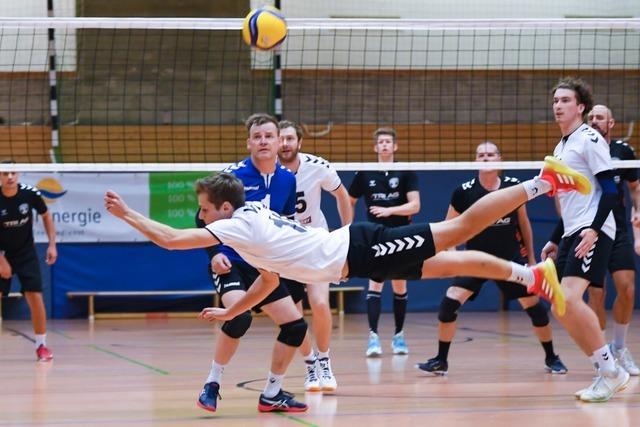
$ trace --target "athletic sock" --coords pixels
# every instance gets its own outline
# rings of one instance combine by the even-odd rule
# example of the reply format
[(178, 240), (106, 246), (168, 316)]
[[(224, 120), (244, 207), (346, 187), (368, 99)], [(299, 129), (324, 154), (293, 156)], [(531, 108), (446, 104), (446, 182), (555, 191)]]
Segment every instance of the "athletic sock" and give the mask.
[(517, 283), (526, 286), (532, 286), (535, 282), (535, 276), (531, 267), (521, 265), (510, 261), (511, 267), (511, 274), (507, 280), (508, 281)]
[(626, 338), (629, 324), (621, 324), (614, 322), (613, 334), (614, 336), (614, 344), (617, 350), (619, 350), (626, 347)]
[(316, 360), (316, 356), (312, 349), (312, 351), (307, 355), (305, 356), (304, 357), (305, 362), (313, 362)]
[(407, 292), (400, 294), (394, 293), (393, 305), (395, 324), (395, 332), (396, 334), (402, 331), (406, 315), (407, 301)]
[(531, 200), (541, 195), (551, 191), (553, 189), (552, 184), (544, 180), (539, 177), (535, 177), (522, 183), (523, 187), (526, 192), (528, 200)]
[(553, 341), (551, 339), (550, 341), (542, 342), (541, 340), (541, 344), (545, 352), (545, 358), (547, 359), (551, 359), (555, 358), (556, 354), (555, 356), (553, 345)]
[(35, 343), (36, 349), (43, 345), (46, 347), (46, 334), (35, 334)]
[(372, 291), (368, 291), (366, 298), (367, 304), (367, 312), (369, 325), (369, 329), (373, 332), (377, 334), (378, 328), (378, 321), (380, 316), (381, 306), (381, 292)]
[(219, 384), (226, 365), (222, 365), (217, 363), (214, 361), (212, 361), (211, 368), (210, 372), (207, 378), (206, 383), (215, 382)]
[(270, 372), (263, 392), (264, 397), (271, 398), (277, 395), (280, 390), (281, 390), (284, 377), (284, 375), (277, 375)]
[(443, 361), (447, 361), (448, 357), (448, 353), (450, 348), (451, 342), (441, 341), (439, 339), (438, 344), (438, 353), (437, 358)]
[(329, 356), (330, 351), (328, 348), (326, 352), (324, 352), (318, 351), (317, 357), (319, 358), (317, 359), (327, 359), (331, 356)]
[(613, 356), (608, 345), (605, 344), (602, 348), (596, 350), (593, 354), (597, 361), (599, 368), (601, 372), (614, 372), (616, 369), (615, 361)]

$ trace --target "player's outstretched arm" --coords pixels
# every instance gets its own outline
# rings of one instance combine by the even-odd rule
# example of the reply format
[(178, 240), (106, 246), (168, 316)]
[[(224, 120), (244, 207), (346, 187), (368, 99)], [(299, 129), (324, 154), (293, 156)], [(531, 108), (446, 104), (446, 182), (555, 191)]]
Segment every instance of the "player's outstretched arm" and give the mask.
[(188, 249), (209, 247), (220, 243), (210, 232), (203, 228), (197, 229), (176, 229), (153, 220), (130, 208), (118, 194), (110, 190), (106, 192), (104, 200), (107, 211), (126, 222), (131, 226), (139, 231), (157, 245), (167, 249), (179, 249), (183, 250)]
[(275, 273), (260, 269), (260, 274), (248, 290), (245, 295), (234, 304), (225, 309), (214, 307), (210, 307), (203, 309), (199, 315), (199, 319), (211, 321), (216, 320), (230, 320), (242, 313), (251, 309), (262, 301), (277, 287), (280, 282), (279, 276)]

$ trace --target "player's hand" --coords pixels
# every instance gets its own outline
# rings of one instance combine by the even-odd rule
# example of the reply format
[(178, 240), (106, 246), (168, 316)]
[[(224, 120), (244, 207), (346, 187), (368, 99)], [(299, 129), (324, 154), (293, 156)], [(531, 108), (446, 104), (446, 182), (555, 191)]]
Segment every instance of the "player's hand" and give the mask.
[(557, 259), (558, 251), (558, 245), (550, 241), (545, 244), (545, 245), (542, 250), (540, 256), (542, 261), (546, 260), (547, 256), (548, 257), (552, 259), (555, 260)]
[(580, 232), (580, 236), (582, 239), (575, 249), (575, 253), (576, 257), (580, 259), (586, 256), (593, 247), (598, 237), (598, 233), (594, 229), (586, 228)]
[(124, 217), (129, 208), (122, 198), (118, 194), (111, 190), (108, 190), (105, 195), (104, 200), (106, 210), (116, 217), (120, 218)]
[(221, 275), (229, 273), (231, 269), (232, 264), (231, 263), (226, 255), (222, 253), (218, 253), (213, 257), (211, 261), (211, 265), (212, 271), (216, 273), (217, 275)]
[(634, 249), (636, 254), (640, 256), (640, 239), (634, 241)]
[(215, 320), (224, 320), (222, 321), (231, 320), (234, 316), (230, 315), (227, 309), (215, 307), (208, 307), (204, 308), (198, 316), (198, 319), (207, 321), (211, 322)]
[(383, 218), (388, 217), (392, 215), (391, 210), (388, 208), (377, 206), (370, 206), (369, 210), (371, 214), (378, 218)]
[(57, 249), (55, 245), (49, 245), (47, 250), (46, 252), (45, 261), (47, 265), (52, 265), (56, 262), (58, 254)]
[(11, 266), (4, 255), (0, 255), (0, 278), (5, 279), (10, 279), (12, 276), (12, 270)]

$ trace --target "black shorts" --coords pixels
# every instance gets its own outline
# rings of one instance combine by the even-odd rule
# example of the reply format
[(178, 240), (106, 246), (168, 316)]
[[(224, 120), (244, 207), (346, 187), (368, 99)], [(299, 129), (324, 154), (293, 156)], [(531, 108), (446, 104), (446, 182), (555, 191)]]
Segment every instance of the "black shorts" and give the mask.
[(581, 242), (580, 232), (583, 230), (579, 230), (572, 235), (564, 238), (560, 242), (557, 264), (556, 262), (559, 279), (571, 276), (583, 278), (592, 283), (604, 283), (604, 280), (613, 247), (613, 240), (603, 233), (600, 233), (593, 249), (593, 253), (581, 259), (576, 258), (575, 253), (575, 247)]
[(430, 227), (428, 223), (413, 224), (391, 228), (382, 225), (366, 222), (352, 224), (349, 229), (350, 235), (350, 241), (347, 258), (349, 272), (347, 276), (368, 278), (377, 282), (393, 279), (415, 280), (422, 277), (422, 265), (425, 260), (435, 255), (435, 247)]
[(289, 294), (293, 298), (294, 303), (299, 303), (297, 302), (303, 301), (306, 295), (306, 291), (305, 284), (289, 279), (281, 278), (281, 282), (286, 288)]
[[(216, 289), (216, 291), (221, 298), (226, 292), (237, 290), (247, 291), (260, 274), (258, 270), (247, 263), (241, 262), (232, 262), (231, 272), (217, 276), (214, 272), (212, 276)], [(254, 307), (254, 310), (259, 311), (262, 306), (289, 296), (289, 292), (283, 283), (286, 279), (282, 279), (278, 287), (271, 292), (266, 298)]]
[[(35, 248), (25, 254), (15, 257), (5, 253), (7, 260), (11, 266), (13, 275), (17, 275), (21, 285), (20, 293), (29, 292), (42, 292), (42, 283), (39, 260)], [(0, 293), (4, 295), (10, 293), (11, 283), (11, 279), (0, 279)]]
[[(526, 286), (511, 282), (495, 280), (497, 281), (494, 281), (506, 300), (512, 300), (532, 296), (533, 294), (528, 293)], [(477, 296), (482, 288), (483, 284), (491, 279), (489, 279), (470, 277), (459, 277), (454, 280), (452, 286), (463, 288), (473, 292), (473, 293), (469, 298), (469, 300), (474, 300)], [(526, 264), (527, 260), (523, 258), (517, 258), (512, 261), (521, 264)]]
[[(616, 232), (616, 237), (613, 243), (613, 247), (611, 253), (608, 264), (608, 270), (611, 274), (617, 271), (628, 270), (635, 271), (635, 253), (632, 239), (626, 230)], [(601, 282), (591, 282), (590, 286), (598, 288), (603, 288), (605, 280), (604, 276)]]

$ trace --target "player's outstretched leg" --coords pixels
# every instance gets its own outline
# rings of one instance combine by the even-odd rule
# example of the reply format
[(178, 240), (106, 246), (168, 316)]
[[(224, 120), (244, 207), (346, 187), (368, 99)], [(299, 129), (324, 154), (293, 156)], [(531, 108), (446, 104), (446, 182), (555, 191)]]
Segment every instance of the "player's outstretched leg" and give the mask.
[(543, 194), (554, 194), (558, 192), (577, 191), (583, 194), (588, 194), (591, 190), (590, 182), (584, 175), (570, 168), (560, 161), (550, 156), (545, 158), (545, 163), (540, 175), (519, 185), (491, 192), (480, 199), (458, 217), (445, 221), (431, 224), (436, 253), (463, 243), (479, 233), (492, 224), (498, 219), (515, 210), (520, 206), (530, 200)]

